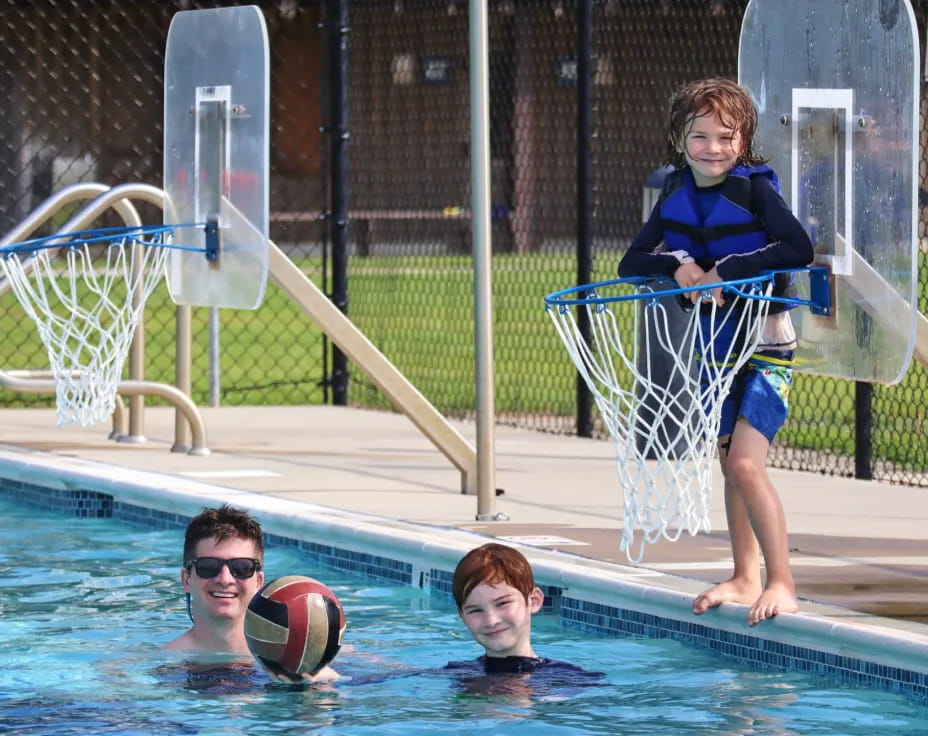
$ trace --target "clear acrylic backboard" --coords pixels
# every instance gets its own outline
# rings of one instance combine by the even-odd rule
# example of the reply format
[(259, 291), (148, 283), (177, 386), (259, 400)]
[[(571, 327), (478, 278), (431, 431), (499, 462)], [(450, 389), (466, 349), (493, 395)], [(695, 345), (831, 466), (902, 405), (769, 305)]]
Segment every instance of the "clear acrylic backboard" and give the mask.
[(914, 347), (917, 306), (917, 267), (918, 39), (913, 12), (907, 0), (855, 0), (851, 13), (845, 0), (750, 0), (743, 19), (739, 52), (739, 82), (750, 90), (759, 111), (757, 146), (780, 176), (784, 197), (807, 229), (815, 246), (816, 262), (831, 267), (834, 305), (831, 316), (821, 317), (801, 308), (792, 312), (800, 340), (796, 368), (812, 373), (882, 383), (895, 383), (906, 373)]
[[(269, 170), (269, 49), (266, 26), (260, 9), (255, 5), (179, 12), (173, 16), (168, 35), (165, 62), (164, 118), (164, 159), (165, 223), (170, 224), (205, 223), (209, 218), (218, 216), (220, 250), (217, 259), (209, 261), (200, 253), (172, 250), (168, 265), (168, 285), (173, 300), (180, 304), (255, 309), (263, 299), (268, 270)], [(178, 230), (186, 245), (204, 249), (207, 240), (202, 228)]]

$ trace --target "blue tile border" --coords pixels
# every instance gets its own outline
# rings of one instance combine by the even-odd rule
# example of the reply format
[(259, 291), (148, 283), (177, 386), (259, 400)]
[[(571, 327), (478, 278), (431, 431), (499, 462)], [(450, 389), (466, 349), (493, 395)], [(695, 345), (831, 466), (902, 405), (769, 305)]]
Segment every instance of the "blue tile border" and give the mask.
[[(919, 672), (757, 637), (716, 628), (703, 624), (575, 598), (565, 594), (563, 587), (541, 584), (545, 596), (544, 611), (558, 614), (563, 624), (605, 636), (627, 636), (674, 639), (691, 646), (708, 650), (748, 667), (802, 672), (817, 675), (842, 684), (892, 691), (928, 705), (928, 672)], [(19, 480), (0, 478), (0, 495), (14, 503), (77, 518), (109, 518), (154, 529), (185, 529), (191, 515), (164, 511), (115, 499), (112, 495), (88, 489), (52, 488)], [(420, 571), (409, 561), (276, 533), (266, 533), (266, 545), (296, 548), (320, 565), (383, 581), (429, 588), (433, 594), (451, 597), (452, 570), (428, 565)]]
[(24, 482), (4, 479), (0, 484), (0, 488), (11, 501), (42, 510), (56, 512), (78, 518), (112, 518), (114, 500), (111, 495), (89, 490), (48, 488)]
[(747, 666), (816, 674), (844, 684), (871, 687), (902, 693), (922, 702), (928, 702), (928, 675), (869, 662), (859, 659), (725, 631), (692, 622), (685, 622), (591, 602), (574, 599), (564, 596), (561, 603), (561, 619), (585, 630), (604, 635), (621, 635), (654, 638), (670, 638), (698, 648), (712, 651)]

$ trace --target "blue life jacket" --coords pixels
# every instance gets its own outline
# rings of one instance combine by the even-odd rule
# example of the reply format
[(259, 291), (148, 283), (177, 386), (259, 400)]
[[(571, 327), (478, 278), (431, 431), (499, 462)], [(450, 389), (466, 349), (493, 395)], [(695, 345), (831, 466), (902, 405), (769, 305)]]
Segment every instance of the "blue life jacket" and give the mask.
[(751, 211), (751, 179), (755, 176), (768, 176), (778, 193), (780, 189), (778, 176), (769, 166), (763, 164), (754, 166), (738, 165), (731, 170), (723, 184), (717, 201), (705, 221), (701, 218), (694, 177), (688, 166), (669, 173), (660, 198), (661, 204), (660, 215), (668, 251), (685, 251), (698, 262), (713, 262), (728, 255), (750, 253), (768, 245), (768, 236), (764, 226)]

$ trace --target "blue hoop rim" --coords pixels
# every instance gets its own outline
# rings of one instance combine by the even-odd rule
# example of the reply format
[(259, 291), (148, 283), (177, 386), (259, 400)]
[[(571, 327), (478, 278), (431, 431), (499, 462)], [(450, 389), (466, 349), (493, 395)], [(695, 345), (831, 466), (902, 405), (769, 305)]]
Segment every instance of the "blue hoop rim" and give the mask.
[(51, 235), (15, 242), (0, 247), (0, 256), (7, 257), (17, 254), (32, 253), (48, 249), (59, 249), (97, 243), (104, 243), (126, 239), (139, 244), (154, 247), (161, 247), (200, 253), (207, 253), (209, 249), (174, 243), (166, 243), (156, 239), (180, 229), (202, 228), (207, 231), (211, 223), (186, 223), (184, 224), (171, 224), (128, 226), (89, 229), (64, 233), (56, 233)]
[[(815, 265), (794, 269), (772, 270), (765, 271), (753, 277), (711, 284), (703, 284), (696, 287), (678, 287), (655, 291), (642, 289), (649, 284), (676, 284), (675, 280), (665, 277), (627, 277), (590, 283), (552, 292), (545, 297), (546, 309), (591, 305), (604, 305), (617, 302), (644, 300), (691, 293), (697, 291), (707, 294), (719, 287), (725, 292), (745, 298), (779, 303), (791, 306), (806, 306), (818, 314), (830, 314), (830, 295), (829, 268)], [(794, 274), (809, 272), (812, 287), (811, 299), (769, 296), (745, 288), (765, 285), (781, 274)], [(636, 286), (636, 291), (630, 294), (606, 296), (599, 295), (598, 290), (625, 285)], [(586, 291), (591, 294), (583, 298), (572, 296)]]

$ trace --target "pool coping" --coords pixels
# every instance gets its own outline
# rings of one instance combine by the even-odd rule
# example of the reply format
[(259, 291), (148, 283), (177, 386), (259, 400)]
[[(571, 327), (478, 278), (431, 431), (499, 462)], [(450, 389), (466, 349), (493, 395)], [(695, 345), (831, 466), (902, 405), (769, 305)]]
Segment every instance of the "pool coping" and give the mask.
[[(565, 552), (515, 544), (528, 556), (538, 581), (563, 621), (603, 634), (671, 637), (713, 650), (749, 665), (812, 672), (859, 684), (893, 690), (928, 701), (928, 625), (869, 616), (832, 606), (810, 603), (799, 614), (783, 614), (754, 628), (746, 625), (746, 606), (727, 603), (696, 618), (690, 608), (699, 582), (642, 568), (595, 560)], [(405, 521), (304, 503), (155, 472), (129, 469), (95, 461), (6, 446), (0, 449), (0, 492), (25, 500), (43, 497), (43, 488), (73, 494), (102, 494), (120, 505), (174, 516), (178, 525), (208, 505), (227, 502), (247, 509), (259, 517), (271, 543), (297, 544), (324, 563), (372, 576), (448, 593), (453, 567), (466, 551), (493, 538), (477, 532)]]

